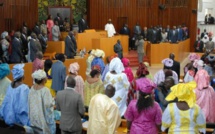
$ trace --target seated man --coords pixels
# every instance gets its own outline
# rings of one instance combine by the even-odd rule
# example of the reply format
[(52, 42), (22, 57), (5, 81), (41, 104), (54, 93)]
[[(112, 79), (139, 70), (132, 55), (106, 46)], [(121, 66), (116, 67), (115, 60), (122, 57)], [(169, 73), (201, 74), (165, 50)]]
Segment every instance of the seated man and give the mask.
[(101, 94), (98, 94), (93, 97), (90, 102), (89, 109), (89, 123), (87, 133), (90, 134), (105, 134), (103, 133), (110, 134), (114, 134), (118, 126), (119, 128), (119, 126), (121, 122), (120, 113), (118, 107), (115, 102), (110, 98), (113, 97), (115, 93), (115, 88), (111, 85), (106, 86), (105, 95)]

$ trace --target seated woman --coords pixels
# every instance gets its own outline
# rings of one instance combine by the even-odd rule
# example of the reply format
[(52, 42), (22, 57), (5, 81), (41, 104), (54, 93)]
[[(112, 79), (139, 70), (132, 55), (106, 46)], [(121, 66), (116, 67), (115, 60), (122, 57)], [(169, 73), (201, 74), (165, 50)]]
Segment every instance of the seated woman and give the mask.
[(46, 74), (47, 78), (47, 82), (46, 82), (45, 86), (49, 89), (52, 96), (54, 99), (56, 96), (56, 91), (51, 88), (52, 83), (51, 70), (52, 64), (52, 60), (48, 59), (46, 61), (45, 59), (44, 66), (44, 70)]
[(53, 99), (49, 90), (46, 86), (45, 88), (46, 78), (46, 73), (42, 70), (38, 70), (33, 73), (32, 76), (35, 82), (35, 83), (31, 88), (29, 94), (28, 102), (29, 104), (29, 114), (32, 130), (33, 128), (34, 133), (41, 134), (55, 134), (56, 129), (54, 117), (54, 111), (53, 113), (54, 105), (54, 99)]
[(172, 87), (170, 93), (166, 98), (167, 101), (171, 101), (176, 99), (179, 101), (175, 103), (170, 103), (165, 110), (162, 117), (162, 126), (161, 128), (163, 132), (167, 129), (169, 128), (168, 133), (179, 133), (188, 134), (186, 133), (193, 134), (198, 134), (199, 132), (206, 133), (206, 123), (204, 115), (202, 111), (198, 105), (196, 103), (196, 97), (194, 91), (195, 86), (196, 88), (196, 84), (195, 82), (185, 83), (187, 84), (182, 83), (178, 84)]
[(214, 115), (215, 109), (215, 94), (214, 90), (210, 85), (210, 77), (206, 71), (202, 69), (198, 71), (195, 77), (195, 80), (197, 84), (197, 86), (195, 90), (196, 95), (197, 103), (201, 108), (206, 118), (206, 121), (210, 123), (215, 123), (215, 113)]
[(150, 80), (146, 78), (142, 82), (142, 86), (138, 88), (139, 95), (137, 100), (132, 100), (129, 105), (124, 116), (127, 120), (127, 124), (128, 132), (130, 132), (130, 134), (156, 134), (158, 133), (158, 129), (160, 126), (161, 125), (162, 111), (158, 103), (154, 101), (152, 96), (153, 90), (156, 85)]
[(120, 111), (120, 115), (123, 116), (127, 108), (126, 104), (128, 91), (130, 84), (128, 80), (126, 75), (123, 73), (124, 69), (123, 65), (121, 61), (117, 56), (116, 58), (112, 59), (109, 66), (109, 71), (106, 75), (104, 82), (105, 89), (107, 85), (112, 84), (116, 89), (115, 95), (112, 98), (118, 106)]
[(3, 101), (6, 94), (7, 89), (8, 87), (11, 83), (11, 82), (6, 76), (10, 74), (10, 69), (8, 64), (4, 63), (0, 63), (0, 73), (1, 71), (0, 76), (0, 83), (1, 87), (0, 94), (0, 108), (1, 106)]
[(29, 87), (23, 83), (24, 77), (24, 68), (23, 70), (24, 64), (16, 64), (18, 65), (13, 66), (12, 72), (13, 78), (13, 82), (8, 86), (6, 94), (0, 110), (0, 116), (4, 119), (5, 123), (12, 126), (15, 123), (22, 124), (20, 125), (26, 126), (30, 126), (29, 113), (29, 107), (28, 101), (29, 91)]
[(78, 75), (78, 72), (80, 68), (79, 64), (77, 62), (70, 64), (70, 66), (68, 70), (69, 71), (69, 75), (66, 77), (65, 84), (65, 89), (67, 86), (67, 82), (66, 84), (68, 76), (72, 76), (75, 80), (76, 82), (75, 91), (81, 95), (83, 100), (84, 100), (84, 90), (83, 92), (84, 88), (84, 81), (82, 77), (83, 76)]
[(174, 83), (174, 79), (170, 76), (168, 76), (165, 80), (165, 81), (160, 83), (157, 88), (155, 92), (156, 93), (158, 93), (154, 96), (158, 96), (157, 97), (156, 101), (159, 102), (161, 109), (164, 111), (168, 104), (168, 100), (167, 102), (165, 99), (169, 93), (170, 92), (170, 88), (175, 85)]
[(100, 93), (104, 94), (104, 90), (105, 91), (103, 83), (101, 79), (100, 78), (100, 67), (96, 65), (97, 66), (94, 66), (90, 74), (91, 77), (88, 77), (85, 82), (84, 85), (84, 97), (85, 95), (84, 104), (87, 108), (88, 107), (91, 99), (93, 96), (99, 93)]
[(171, 69), (172, 65), (173, 67), (173, 60), (169, 58), (165, 58), (167, 59), (162, 60), (163, 65), (164, 63), (164, 68), (158, 71), (154, 76), (154, 81), (156, 85), (158, 85), (162, 82), (164, 82), (165, 78), (165, 74), (167, 71), (171, 71), (172, 72), (172, 76), (175, 82), (176, 85), (178, 82), (178, 76), (176, 72), (172, 70)]

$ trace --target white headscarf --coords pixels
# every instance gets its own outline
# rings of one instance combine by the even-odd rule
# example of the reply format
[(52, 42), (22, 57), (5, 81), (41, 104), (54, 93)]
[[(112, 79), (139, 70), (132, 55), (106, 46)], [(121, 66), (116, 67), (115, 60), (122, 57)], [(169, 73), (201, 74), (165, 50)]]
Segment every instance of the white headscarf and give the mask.
[(39, 70), (35, 71), (32, 75), (33, 80), (34, 79), (41, 80), (47, 77), (45, 71), (41, 70)]
[(114, 71), (118, 74), (123, 72), (121, 71), (124, 71), (124, 67), (121, 61), (117, 56), (116, 58), (112, 59), (109, 65), (109, 71)]
[(3, 39), (7, 38), (5, 37), (8, 36), (8, 33), (9, 32), (5, 31), (1, 34), (2, 39)]
[(96, 49), (94, 53), (94, 54), (96, 57), (100, 57), (104, 58), (105, 56), (105, 54), (103, 50), (97, 49)]

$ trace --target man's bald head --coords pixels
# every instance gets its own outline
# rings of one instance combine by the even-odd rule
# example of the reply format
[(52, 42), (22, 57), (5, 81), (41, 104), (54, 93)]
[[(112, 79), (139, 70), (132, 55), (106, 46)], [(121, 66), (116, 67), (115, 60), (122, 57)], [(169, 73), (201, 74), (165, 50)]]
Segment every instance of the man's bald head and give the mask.
[(67, 85), (68, 87), (73, 88), (75, 87), (76, 83), (75, 79), (71, 76), (68, 76), (67, 81)]
[(174, 60), (175, 56), (173, 53), (170, 53), (169, 56), (170, 59)]
[(105, 93), (109, 98), (112, 98), (115, 94), (115, 87), (113, 85), (109, 84), (106, 88)]

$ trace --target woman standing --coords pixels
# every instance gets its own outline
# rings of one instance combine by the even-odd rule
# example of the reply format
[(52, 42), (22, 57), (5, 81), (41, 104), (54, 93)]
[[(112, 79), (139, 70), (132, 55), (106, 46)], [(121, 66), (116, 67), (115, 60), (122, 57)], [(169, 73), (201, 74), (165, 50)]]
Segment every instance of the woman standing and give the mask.
[(94, 66), (90, 74), (91, 77), (88, 77), (85, 82), (84, 87), (84, 98), (85, 96), (84, 104), (87, 108), (88, 107), (91, 99), (93, 96), (99, 93), (104, 94), (104, 90), (105, 91), (103, 83), (100, 77), (101, 73), (100, 75), (100, 67), (98, 66)]
[(84, 82), (83, 78), (79, 75), (78, 76), (78, 72), (80, 68), (79, 64), (76, 62), (71, 64), (70, 63), (69, 71), (68, 69), (69, 73), (70, 74), (66, 77), (65, 84), (65, 89), (67, 86), (67, 82), (66, 84), (68, 76), (71, 76), (75, 79), (76, 83), (75, 87), (75, 91), (81, 95), (83, 100), (84, 100), (84, 91), (83, 93), (84, 87)]
[(53, 16), (49, 15), (47, 21), (47, 27), (48, 37), (49, 41), (52, 41), (52, 28), (54, 25), (54, 20), (53, 22), (52, 17)]
[(215, 109), (215, 93), (214, 89), (210, 86), (210, 77), (206, 71), (202, 69), (198, 71), (195, 77), (195, 80), (197, 84), (197, 86), (195, 90), (196, 95), (197, 103), (201, 108), (206, 118), (206, 121), (210, 123), (215, 123), (215, 113), (214, 115)]
[(171, 92), (170, 93), (166, 98), (167, 101), (172, 101), (176, 99), (179, 101), (175, 103), (170, 103), (165, 110), (162, 117), (162, 126), (161, 128), (163, 132), (167, 129), (169, 128), (168, 133), (181, 133), (185, 134), (189, 133), (190, 134), (198, 134), (199, 132), (206, 133), (206, 123), (204, 115), (202, 111), (198, 105), (196, 103), (196, 96), (194, 92), (194, 88), (196, 87), (196, 83), (195, 82), (192, 82), (188, 83), (181, 83), (176, 85), (171, 88)]
[(162, 111), (158, 103), (154, 101), (152, 97), (153, 89), (155, 88), (155, 84), (150, 80), (146, 78), (142, 82), (142, 86), (138, 88), (139, 95), (137, 100), (132, 100), (129, 105), (124, 116), (127, 119), (128, 125), (127, 124), (128, 133), (132, 134), (136, 134), (137, 132), (141, 134), (157, 134), (158, 132), (158, 128), (161, 124)]
[(45, 88), (46, 78), (46, 73), (42, 70), (38, 70), (33, 73), (32, 76), (35, 82), (35, 83), (31, 88), (29, 95), (29, 100), (28, 98), (29, 106), (29, 115), (31, 123), (31, 126), (35, 134), (36, 133), (51, 134), (55, 134), (56, 128), (54, 118), (54, 114), (53, 110), (54, 106), (54, 100), (51, 95), (49, 90), (46, 86)]

